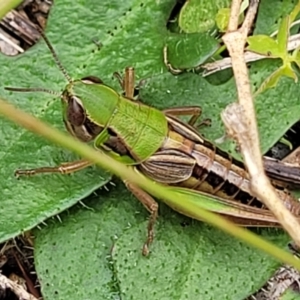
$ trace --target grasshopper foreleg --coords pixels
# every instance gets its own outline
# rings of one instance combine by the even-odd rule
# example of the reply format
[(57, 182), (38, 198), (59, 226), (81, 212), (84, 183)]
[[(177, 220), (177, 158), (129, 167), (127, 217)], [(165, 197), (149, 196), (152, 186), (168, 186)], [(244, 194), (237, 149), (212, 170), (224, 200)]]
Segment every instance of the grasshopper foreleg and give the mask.
[(146, 257), (149, 253), (149, 247), (152, 242), (153, 242), (154, 236), (154, 227), (158, 212), (158, 203), (148, 194), (144, 191), (139, 188), (135, 185), (126, 181), (124, 181), (125, 184), (128, 190), (132, 192), (132, 193), (143, 205), (149, 212), (150, 213), (150, 217), (148, 222), (147, 231), (147, 237), (146, 241), (143, 246), (142, 253)]
[(87, 160), (79, 160), (71, 162), (63, 163), (57, 166), (51, 167), (44, 167), (32, 169), (20, 169), (15, 171), (15, 176), (19, 177), (20, 176), (30, 176), (38, 174), (48, 173), (52, 173), (69, 174), (83, 169), (94, 164)]
[(118, 72), (114, 72), (114, 76), (118, 81), (120, 85), (124, 92), (125, 96), (126, 97), (130, 99), (134, 100), (135, 90), (136, 89), (135, 84), (135, 77), (134, 68), (130, 67), (126, 67), (124, 77), (121, 76)]

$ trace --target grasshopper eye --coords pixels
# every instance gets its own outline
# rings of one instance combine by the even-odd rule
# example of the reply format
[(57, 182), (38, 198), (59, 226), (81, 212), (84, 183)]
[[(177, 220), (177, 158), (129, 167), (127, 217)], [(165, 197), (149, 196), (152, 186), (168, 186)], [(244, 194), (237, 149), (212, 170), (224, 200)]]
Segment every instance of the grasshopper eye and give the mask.
[(81, 81), (85, 82), (83, 83), (92, 84), (101, 84), (104, 82), (101, 79), (95, 76), (88, 76), (81, 79)]
[(85, 111), (84, 110), (80, 104), (78, 103), (74, 97), (72, 97), (68, 102), (67, 112), (66, 113), (67, 119), (72, 125), (76, 126), (80, 126), (84, 124), (86, 117)]

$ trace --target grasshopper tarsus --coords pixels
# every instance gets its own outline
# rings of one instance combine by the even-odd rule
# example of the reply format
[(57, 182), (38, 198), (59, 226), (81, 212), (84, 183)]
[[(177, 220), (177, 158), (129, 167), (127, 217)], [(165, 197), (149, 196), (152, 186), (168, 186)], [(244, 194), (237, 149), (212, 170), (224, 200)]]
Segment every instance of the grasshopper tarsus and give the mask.
[(148, 256), (150, 252), (149, 250), (149, 246), (147, 242), (143, 245), (142, 254), (144, 256)]
[[(152, 243), (154, 239), (154, 227), (157, 217), (158, 208), (158, 204), (153, 202), (149, 210), (151, 214), (148, 222), (147, 229), (147, 239), (143, 247), (143, 252), (142, 252), (144, 256), (148, 256), (149, 254), (149, 247)], [(152, 199), (153, 201), (155, 200), (153, 199)]]
[(15, 175), (16, 177), (25, 176), (32, 176), (37, 174), (56, 173), (64, 175), (73, 173), (83, 169), (91, 165), (92, 165), (92, 163), (86, 160), (82, 159), (83, 160), (78, 160), (70, 162), (62, 163), (60, 165), (52, 167), (43, 167), (32, 169), (20, 169), (15, 171)]
[(203, 127), (210, 127), (212, 123), (212, 120), (208, 118), (207, 118), (203, 120), (198, 124), (197, 123), (196, 128), (199, 129)]
[(25, 170), (19, 169), (14, 172), (14, 176), (18, 179), (22, 176), (32, 176), (36, 174), (35, 169), (29, 169)]
[(154, 218), (152, 214), (151, 214), (150, 218), (148, 222), (147, 231), (147, 237), (146, 241), (143, 246), (142, 251), (143, 256), (148, 256), (150, 252), (149, 249), (149, 248), (152, 243), (154, 239), (154, 227), (155, 221), (157, 214)]

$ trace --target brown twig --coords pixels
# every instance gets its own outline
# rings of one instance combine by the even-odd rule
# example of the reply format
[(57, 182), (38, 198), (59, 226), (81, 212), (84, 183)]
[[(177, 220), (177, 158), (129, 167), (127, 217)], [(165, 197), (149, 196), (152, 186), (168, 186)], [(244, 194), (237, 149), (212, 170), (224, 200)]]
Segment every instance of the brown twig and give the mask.
[[(204, 69), (203, 77), (205, 77), (217, 72), (227, 69), (232, 67), (232, 61), (231, 57), (228, 57), (212, 62), (201, 65), (201, 69)], [(243, 53), (245, 62), (247, 62), (247, 63), (256, 61), (264, 59), (270, 59), (270, 56), (255, 53), (250, 51), (247, 51)], [(296, 34), (291, 36), (290, 36), (288, 40), (287, 51), (291, 51), (296, 49), (296, 48), (300, 47), (300, 34)]]
[(231, 14), (227, 33), (223, 36), (223, 40), (226, 45), (232, 60), (232, 66), (236, 82), (238, 98), (239, 103), (234, 103), (228, 106), (222, 113), (222, 118), (228, 130), (229, 134), (237, 140), (240, 145), (242, 154), (250, 175), (251, 188), (254, 195), (263, 201), (280, 222), (293, 239), (297, 245), (300, 245), (300, 225), (295, 218), (279, 199), (264, 171), (259, 144), (259, 139), (255, 113), (247, 67), (244, 57), (244, 48), (248, 34), (256, 14), (259, 2), (258, 0), (252, 0), (249, 6), (243, 25), (238, 30), (238, 20), (241, 0), (233, 0), (231, 10)]
[(0, 289), (4, 290), (9, 289), (20, 299), (27, 300), (38, 300), (38, 299), (30, 294), (20, 285), (11, 280), (4, 276), (5, 275), (0, 274)]

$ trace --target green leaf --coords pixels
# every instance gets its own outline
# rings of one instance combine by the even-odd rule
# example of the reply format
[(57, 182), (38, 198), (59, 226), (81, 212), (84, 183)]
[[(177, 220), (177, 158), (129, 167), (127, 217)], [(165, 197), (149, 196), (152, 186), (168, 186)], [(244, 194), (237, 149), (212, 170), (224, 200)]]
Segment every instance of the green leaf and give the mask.
[(282, 53), (280, 51), (278, 43), (272, 38), (268, 36), (264, 35), (257, 35), (253, 36), (249, 36), (247, 39), (248, 45), (247, 50), (254, 52), (274, 58), (279, 57), (281, 57)]
[(225, 32), (228, 26), (229, 21), (230, 17), (230, 8), (221, 8), (218, 12), (216, 16), (216, 24), (218, 28), (221, 32)]
[(298, 79), (290, 63), (280, 67), (276, 70), (268, 77), (267, 77), (256, 92), (256, 94), (262, 93), (268, 89), (273, 88), (277, 86), (278, 82), (282, 77), (282, 76), (286, 76), (292, 78), (296, 83), (298, 80)]
[(289, 24), (290, 22), (290, 24), (294, 22), (296, 18), (300, 11), (300, 1), (298, 1), (298, 2), (290, 14)]
[(290, 15), (284, 16), (280, 22), (276, 40), (274, 40), (270, 37), (266, 35), (259, 35), (253, 36), (248, 38), (249, 47), (247, 49), (251, 51), (266, 55), (273, 58), (276, 57), (281, 58), (283, 62), (283, 66), (276, 71), (271, 74), (258, 89), (256, 93), (260, 93), (264, 91), (269, 88), (275, 87), (281, 76), (285, 76), (293, 78), (296, 82), (298, 80), (297, 76), (294, 70), (292, 69), (291, 64), (295, 59), (297, 64), (296, 52), (294, 51), (293, 55), (289, 55), (287, 48), (288, 39), (290, 34), (290, 29), (291, 23), (297, 15), (299, 11), (299, 2), (293, 10)]
[[(62, 223), (53, 220), (48, 222), (48, 226), (41, 231), (35, 230), (36, 239), (35, 248), (35, 263), (37, 272), (42, 283), (42, 292), (45, 297), (51, 299), (87, 299), (91, 300), (106, 299), (111, 299), (119, 295), (118, 278), (114, 274), (110, 256), (111, 248), (116, 238), (117, 238), (133, 224), (144, 221), (146, 216), (143, 207), (127, 192), (125, 192), (121, 184), (116, 189), (110, 186), (111, 192), (103, 191), (99, 197), (91, 197), (84, 203), (93, 209), (88, 210), (78, 205), (60, 216)], [(141, 255), (140, 249), (142, 242), (137, 245), (137, 255)], [(120, 194), (124, 195), (120, 202)]]
[(278, 25), (282, 19), (292, 12), (295, 7), (295, 1), (285, 0), (280, 1), (276, 0), (277, 1), (261, 1), (259, 7), (258, 13), (255, 25), (254, 35), (261, 34), (269, 35), (278, 29)]
[(194, 68), (202, 64), (216, 52), (219, 46), (219, 42), (211, 36), (205, 33), (196, 33), (192, 34), (173, 35), (168, 39), (167, 46), (167, 61), (171, 64), (173, 68), (181, 70)]
[(287, 53), (287, 45), (289, 34), (289, 16), (288, 16), (284, 18), (283, 19), (280, 24), (277, 36), (279, 51), (282, 54), (280, 55), (282, 58), (286, 57)]
[[(160, 239), (153, 247), (153, 251), (149, 259), (144, 259), (139, 255), (136, 245), (141, 238), (146, 222), (138, 227), (139, 231), (133, 227), (126, 231), (117, 241), (113, 249), (114, 269), (118, 277), (122, 297), (130, 299), (141, 299), (146, 293), (150, 299), (224, 299), (237, 300), (244, 299), (255, 291), (256, 287), (264, 285), (263, 276), (270, 277), (277, 263), (269, 258), (237, 241), (204, 224), (191, 222), (183, 226), (177, 222), (185, 219), (178, 217), (176, 218), (164, 218), (159, 224), (156, 236)], [(275, 233), (271, 241), (280, 244), (281, 236)], [(256, 275), (259, 269), (266, 273), (261, 277)], [(138, 281), (139, 287), (135, 286)]]
[(292, 58), (293, 62), (295, 62), (299, 68), (300, 64), (300, 55), (299, 48), (298, 48), (294, 50), (292, 55), (293, 59)]
[(292, 67), (291, 63), (288, 63), (284, 65), (281, 70), (282, 70), (282, 75), (292, 78), (296, 83), (298, 79), (298, 78), (295, 73)]

